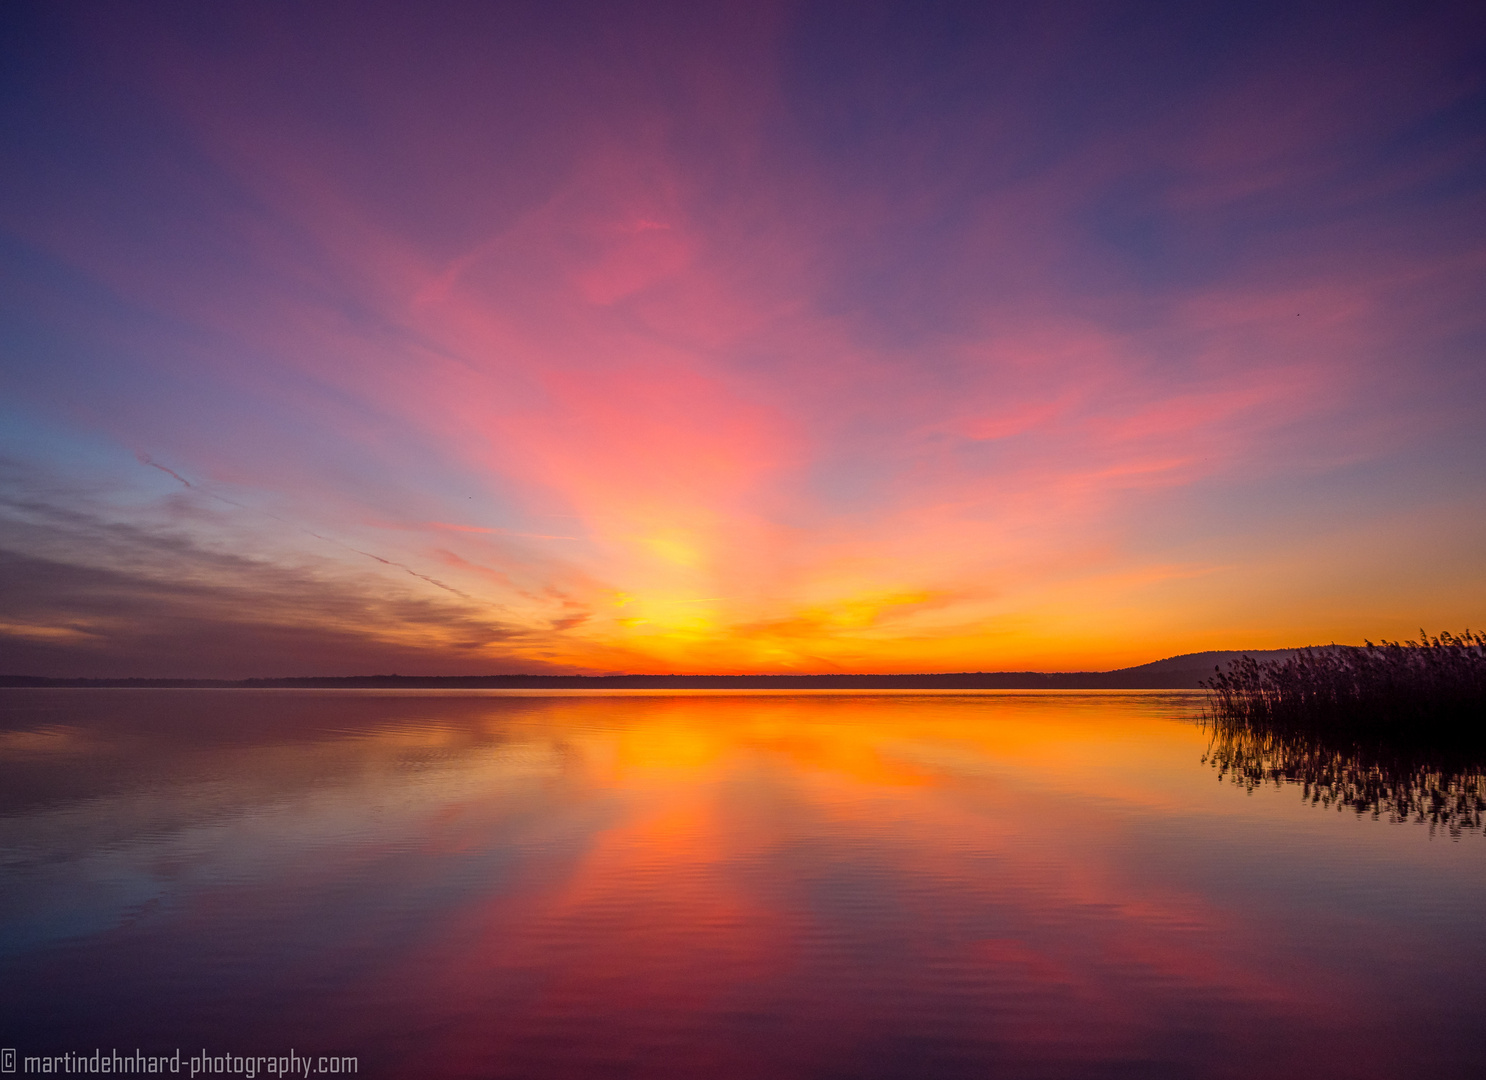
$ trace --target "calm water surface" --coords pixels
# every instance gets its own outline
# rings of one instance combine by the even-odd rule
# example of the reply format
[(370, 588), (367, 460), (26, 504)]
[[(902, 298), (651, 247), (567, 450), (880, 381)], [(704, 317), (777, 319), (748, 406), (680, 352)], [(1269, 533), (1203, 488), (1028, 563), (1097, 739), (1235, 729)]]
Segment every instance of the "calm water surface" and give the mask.
[(355, 1055), (359, 1075), (395, 1077), (1474, 1077), (1486, 1075), (1486, 841), (1476, 829), (1458, 833), (1308, 804), (1292, 784), (1247, 792), (1213, 771), (1193, 694), (588, 694), (7, 690), (0, 699), (0, 1044), (27, 1054), (106, 1051), (192, 1054)]

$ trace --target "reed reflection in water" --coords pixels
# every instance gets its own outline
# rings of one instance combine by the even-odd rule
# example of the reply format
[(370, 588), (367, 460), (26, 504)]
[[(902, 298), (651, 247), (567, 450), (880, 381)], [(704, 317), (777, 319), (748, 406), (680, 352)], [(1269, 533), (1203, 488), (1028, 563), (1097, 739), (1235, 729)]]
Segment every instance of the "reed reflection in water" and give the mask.
[(1213, 783), (1197, 694), (502, 694), (249, 691), (10, 691), (0, 701), (0, 944), (2, 1043), (28, 1053), (97, 1047), (352, 1054), (365, 1076), (947, 1077), (1478, 1076), (1485, 1061), (1486, 950), (1477, 931), (1486, 857), (1479, 833), (1431, 838), (1427, 827), (1315, 812), (1286, 792)]
[(1211, 720), (1212, 742), (1205, 757), (1223, 776), (1249, 791), (1264, 785), (1298, 785), (1306, 802), (1400, 823), (1416, 822), (1447, 831), (1453, 838), (1468, 830), (1481, 831), (1486, 810), (1486, 753), (1467, 745), (1439, 745), (1383, 736), (1344, 738), (1332, 732), (1282, 722), (1258, 723), (1217, 717)]

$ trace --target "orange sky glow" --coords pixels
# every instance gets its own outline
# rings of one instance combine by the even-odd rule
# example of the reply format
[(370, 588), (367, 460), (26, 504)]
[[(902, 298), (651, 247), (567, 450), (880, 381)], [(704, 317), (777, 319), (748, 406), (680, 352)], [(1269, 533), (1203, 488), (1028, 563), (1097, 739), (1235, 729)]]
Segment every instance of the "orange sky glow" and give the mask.
[[(1352, 26), (1324, 57), (1268, 37), (1188, 42), (1180, 27), (1045, 27), (903, 43), (872, 24), (844, 43), (787, 5), (660, 17), (626, 9), (599, 38), (510, 14), (473, 28), (448, 13), (381, 12), (345, 41), (334, 18), (300, 11), (292, 29), (239, 12), (218, 25), (126, 11), (53, 19), (35, 32), (62, 61), (19, 74), (22, 100), (42, 121), (4, 170), (6, 462), (0, 667), (17, 674), (116, 675), (858, 672), (1113, 668), (1210, 648), (1272, 648), (1467, 627), (1483, 611), (1485, 253), (1476, 130), (1459, 112), (1481, 94), (1450, 24), (1414, 23), (1407, 56), (1383, 48), (1397, 26)], [(901, 49), (938, 58), (914, 68)]]

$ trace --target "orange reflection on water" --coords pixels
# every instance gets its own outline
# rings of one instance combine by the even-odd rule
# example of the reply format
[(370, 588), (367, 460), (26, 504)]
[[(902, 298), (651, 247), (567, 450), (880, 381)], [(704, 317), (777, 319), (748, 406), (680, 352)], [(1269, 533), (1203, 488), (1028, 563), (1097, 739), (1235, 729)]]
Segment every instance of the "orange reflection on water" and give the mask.
[[(1148, 828), (1178, 814), (1212, 825), (1247, 809), (1196, 768), (1207, 737), (1190, 722), (1190, 699), (1095, 696), (669, 696), (543, 704), (529, 721), (533, 734), (557, 723), (590, 798), (603, 800), (612, 812), (577, 859), (521, 905), (472, 903), (450, 923), (447, 949), (421, 992), (436, 1001), (484, 1002), (507, 1020), (469, 1046), (469, 1062), (567, 1062), (577, 1074), (595, 1065), (594, 1048), (618, 1038), (635, 1055), (666, 1052), (665, 1075), (806, 1073), (860, 1053), (895, 1029), (922, 1031), (955, 1053), (1032, 1055), (1023, 1065), (1141, 1058), (1172, 1012), (1184, 1024), (1215, 1010), (1282, 1017), (1342, 1060), (1357, 1054), (1337, 1034), (1356, 987), (1275, 940), (1273, 927), (1169, 864), (1152, 873), (1138, 861), (1160, 851)], [(528, 992), (518, 1007), (490, 987), (508, 987), (523, 972)], [(1212, 1016), (1219, 1042), (1243, 1036)], [(760, 1045), (755, 1024), (774, 1034)]]
[[(1470, 1010), (1483, 1000), (1479, 945), (1459, 943), (1483, 880), (1478, 850), (1430, 841), (1426, 832), (1317, 812), (1276, 791), (1250, 795), (1214, 780), (1193, 696), (1124, 694), (689, 694), (606, 695), (340, 695), (216, 698), (217, 727), (182, 706), (179, 721), (122, 718), (11, 740), (39, 757), (115, 745), (112, 777), (148, 757), (157, 771), (140, 790), (87, 795), (97, 815), (120, 822), (150, 806), (154, 824), (93, 853), (71, 817), (30, 821), (99, 881), (101, 859), (126, 867), (131, 882), (156, 873), (164, 917), (97, 932), (119, 970), (155, 987), (188, 983), (173, 1015), (203, 1019), (215, 994), (241, 1000), (243, 979), (280, 989), (256, 1021), (275, 1032), (296, 1030), (292, 1006), (313, 988), (315, 1022), (395, 1076), (844, 1076), (1371, 1075), (1428, 1059), (1439, 1076), (1472, 1057)], [(62, 965), (50, 977), (73, 993), (93, 975)]]

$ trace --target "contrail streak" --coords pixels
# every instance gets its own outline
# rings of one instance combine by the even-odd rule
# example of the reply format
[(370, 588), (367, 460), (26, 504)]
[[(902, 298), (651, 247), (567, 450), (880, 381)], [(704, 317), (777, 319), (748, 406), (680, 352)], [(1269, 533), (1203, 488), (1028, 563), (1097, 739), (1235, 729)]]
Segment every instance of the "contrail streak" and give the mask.
[(173, 470), (157, 463), (148, 455), (137, 451), (136, 456), (141, 463), (159, 470), (174, 478), (188, 488), (195, 488), (191, 483)]
[(297, 523), (283, 518), (268, 511), (246, 505), (227, 498), (209, 490), (198, 488), (176, 472), (154, 461), (148, 454), (136, 451), (136, 457), (141, 463), (166, 473), (190, 489), (199, 490), (205, 495), (234, 507), (262, 515), (312, 537), (374, 560), (385, 565), (403, 570), (414, 577), (467, 600), (475, 600), (470, 595), (429, 576), (423, 574), (404, 564), (362, 550), (335, 539), (315, 532)]

